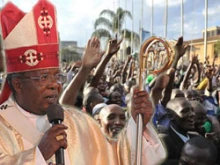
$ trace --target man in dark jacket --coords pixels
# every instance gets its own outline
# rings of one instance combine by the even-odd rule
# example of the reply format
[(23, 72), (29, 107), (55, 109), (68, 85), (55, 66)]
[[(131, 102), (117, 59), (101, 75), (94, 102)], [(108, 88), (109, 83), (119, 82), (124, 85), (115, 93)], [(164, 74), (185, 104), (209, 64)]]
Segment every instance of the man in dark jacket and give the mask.
[(192, 134), (189, 134), (188, 131), (192, 131), (194, 129), (194, 125), (195, 115), (193, 108), (190, 102), (184, 98), (182, 97), (178, 97), (180, 98), (175, 98), (171, 100), (167, 103), (166, 109), (168, 112), (170, 120), (170, 125), (167, 130), (162, 129), (164, 130), (162, 132), (159, 128), (159, 133), (160, 137), (164, 140), (165, 146), (166, 144), (168, 154), (167, 161), (164, 162), (164, 164), (169, 164), (169, 165), (173, 164), (177, 164), (181, 154), (181, 151), (186, 141), (187, 141), (192, 137), (196, 135)]

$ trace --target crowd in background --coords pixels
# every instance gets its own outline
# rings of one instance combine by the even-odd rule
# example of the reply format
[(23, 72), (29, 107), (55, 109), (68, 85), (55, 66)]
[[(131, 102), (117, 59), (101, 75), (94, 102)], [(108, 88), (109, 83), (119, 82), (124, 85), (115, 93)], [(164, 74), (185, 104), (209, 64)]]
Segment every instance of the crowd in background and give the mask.
[[(220, 158), (218, 153), (220, 148), (220, 66), (215, 63), (216, 56), (211, 62), (207, 56), (205, 63), (200, 61), (198, 55), (191, 55), (189, 66), (181, 65), (181, 58), (185, 53), (188, 47), (183, 44), (183, 39), (181, 36), (174, 47), (176, 52), (174, 58), (170, 67), (163, 70), (159, 73), (155, 74), (152, 69), (149, 72), (146, 68), (146, 73), (144, 79), (144, 89), (147, 90), (154, 108), (154, 113), (152, 117), (152, 122), (157, 130), (159, 135), (164, 142), (167, 150), (167, 160), (162, 164), (202, 164), (220, 164)], [(107, 50), (105, 52), (100, 63), (93, 67), (84, 81), (76, 85), (74, 82), (78, 75), (80, 68), (85, 67), (83, 61), (74, 61), (67, 65), (63, 66), (62, 70), (67, 74), (67, 82), (64, 86), (64, 90), (60, 99), (60, 103), (77, 107), (95, 119), (99, 124), (104, 134), (110, 139), (116, 139), (118, 135), (125, 125), (127, 120), (130, 116), (130, 112), (127, 110), (130, 105), (131, 88), (138, 85), (139, 67), (138, 60), (131, 55), (128, 55), (126, 61), (118, 61), (117, 54), (121, 41), (117, 42), (117, 38), (109, 41)]]
[[(154, 72), (154, 67), (146, 68), (144, 76), (144, 90), (146, 90), (152, 103), (154, 110), (151, 121), (157, 131), (159, 136), (163, 141), (167, 151), (167, 157), (163, 164), (171, 165), (174, 164), (186, 165), (200, 164), (209, 165), (220, 164), (220, 81), (220, 65), (215, 63), (217, 56), (213, 55), (212, 62), (207, 55), (206, 61), (200, 61), (198, 55), (192, 55), (188, 66), (182, 64), (180, 59), (189, 47), (183, 44), (183, 39), (181, 36), (174, 47), (175, 54), (169, 67), (159, 72)], [(117, 55), (122, 41), (116, 39), (108, 40), (108, 47), (102, 54), (101, 61), (97, 63), (93, 62), (93, 66), (89, 66), (89, 59), (82, 56), (82, 60), (69, 62), (62, 66), (61, 70), (66, 74), (66, 81), (63, 85), (63, 91), (59, 100), (60, 104), (77, 107), (79, 111), (86, 113), (97, 121), (104, 135), (110, 140), (117, 140), (117, 136), (121, 133), (131, 115), (129, 111), (132, 99), (131, 100), (132, 93), (138, 85), (139, 72), (139, 59), (131, 55), (128, 55), (126, 61), (119, 61)], [(79, 72), (84, 68), (90, 68), (88, 73)], [(3, 70), (3, 64), (0, 69)]]

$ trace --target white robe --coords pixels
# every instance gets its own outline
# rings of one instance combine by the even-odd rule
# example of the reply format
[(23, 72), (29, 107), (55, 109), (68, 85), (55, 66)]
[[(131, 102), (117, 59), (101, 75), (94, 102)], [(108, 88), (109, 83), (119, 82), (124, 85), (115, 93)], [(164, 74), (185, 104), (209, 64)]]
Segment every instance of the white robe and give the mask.
[[(65, 151), (65, 164), (68, 165), (104, 165), (128, 165), (133, 164), (135, 156), (135, 147), (136, 127), (135, 123), (131, 118), (128, 122), (128, 124), (123, 133), (120, 134), (118, 142), (110, 142), (105, 138), (98, 125), (91, 117), (76, 110), (64, 110), (64, 125), (68, 125), (67, 135), (68, 147)], [(54, 156), (46, 161), (44, 159), (40, 151), (37, 146), (43, 134), (50, 126), (46, 116), (37, 116), (29, 113), (23, 110), (15, 104), (11, 99), (2, 104), (8, 107), (0, 112), (0, 164), (11, 164), (16, 165), (21, 164), (23, 165), (28, 164), (45, 165), (51, 162), (55, 163)], [(143, 134), (142, 161), (142, 165), (155, 165), (161, 163), (166, 157), (165, 149), (151, 124), (148, 123)], [(16, 113), (16, 117), (12, 115)]]

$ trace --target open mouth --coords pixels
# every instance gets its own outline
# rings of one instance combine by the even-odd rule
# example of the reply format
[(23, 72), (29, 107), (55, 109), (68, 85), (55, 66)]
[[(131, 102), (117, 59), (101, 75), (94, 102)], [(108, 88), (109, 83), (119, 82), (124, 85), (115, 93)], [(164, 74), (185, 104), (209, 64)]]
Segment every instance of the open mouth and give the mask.
[(120, 101), (116, 101), (116, 104), (121, 105), (122, 103), (121, 99)]
[(116, 127), (111, 129), (113, 133), (117, 133), (122, 132), (120, 131), (124, 128), (122, 127)]
[(48, 96), (47, 95), (46, 100), (49, 104), (57, 103), (57, 95), (50, 95), (52, 96)]

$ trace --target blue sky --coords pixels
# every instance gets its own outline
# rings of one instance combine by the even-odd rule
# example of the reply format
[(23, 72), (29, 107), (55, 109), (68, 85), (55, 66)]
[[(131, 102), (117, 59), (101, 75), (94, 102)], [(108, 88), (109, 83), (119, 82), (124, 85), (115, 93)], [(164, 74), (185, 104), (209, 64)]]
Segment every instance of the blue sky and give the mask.
[[(131, 11), (132, 0), (127, 0), (127, 5), (125, 4), (126, 0), (49, 0), (57, 7), (58, 23), (58, 28), (60, 32), (60, 36), (61, 40), (72, 40), (77, 41), (79, 46), (85, 46), (87, 41), (91, 35), (94, 30), (93, 25), (96, 18), (98, 18), (100, 12), (104, 9), (116, 10), (119, 6), (123, 8)], [(204, 16), (205, 0), (184, 0), (184, 40), (189, 40), (198, 38), (202, 38), (202, 31), (205, 26), (205, 18)], [(176, 39), (180, 36), (181, 22), (181, 0), (168, 0), (169, 7), (168, 8), (168, 27), (167, 37), (170, 39)], [(154, 0), (154, 33), (158, 36), (164, 37), (164, 27), (165, 0)], [(220, 26), (220, 0), (208, 0), (208, 11), (209, 15), (208, 20), (208, 27)], [(151, 0), (144, 0), (143, 4), (143, 25), (144, 29), (150, 31), (151, 27)], [(133, 15), (134, 19), (133, 23), (134, 27), (134, 31), (139, 32), (139, 26), (141, 18), (141, 10), (142, 0), (134, 0), (134, 11)], [(32, 7), (38, 0), (10, 0), (20, 8), (26, 12), (30, 11)], [(132, 22), (129, 18), (126, 21), (126, 28), (131, 30), (131, 26)], [(0, 6), (3, 6), (8, 0), (0, 0)]]

